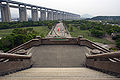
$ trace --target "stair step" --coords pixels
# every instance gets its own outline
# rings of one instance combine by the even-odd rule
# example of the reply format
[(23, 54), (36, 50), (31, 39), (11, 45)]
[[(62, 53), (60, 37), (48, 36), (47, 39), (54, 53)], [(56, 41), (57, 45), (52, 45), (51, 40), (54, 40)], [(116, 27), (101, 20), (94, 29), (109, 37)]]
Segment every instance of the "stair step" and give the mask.
[(0, 76), (0, 80), (120, 80), (120, 78), (117, 78), (113, 76), (100, 72), (87, 68), (82, 67), (80, 68), (32, 68), (18, 72), (11, 74), (1, 77)]

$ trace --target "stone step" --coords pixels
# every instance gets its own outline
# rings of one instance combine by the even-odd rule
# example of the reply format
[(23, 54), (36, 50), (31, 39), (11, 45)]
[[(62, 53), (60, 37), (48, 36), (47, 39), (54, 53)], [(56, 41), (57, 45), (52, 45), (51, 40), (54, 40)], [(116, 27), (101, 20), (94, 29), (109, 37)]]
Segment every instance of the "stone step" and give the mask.
[(82, 67), (80, 68), (32, 68), (18, 72), (11, 74), (1, 77), (0, 76), (0, 80), (120, 80), (120, 78), (117, 78), (113, 76), (100, 72), (87, 68)]

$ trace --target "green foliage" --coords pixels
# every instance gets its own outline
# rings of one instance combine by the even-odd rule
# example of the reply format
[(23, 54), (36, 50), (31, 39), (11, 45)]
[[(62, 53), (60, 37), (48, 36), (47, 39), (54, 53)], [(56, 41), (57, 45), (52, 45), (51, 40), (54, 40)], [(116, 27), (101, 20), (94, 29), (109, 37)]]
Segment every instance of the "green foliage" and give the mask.
[[(106, 44), (110, 44), (112, 43), (104, 38), (100, 38), (94, 37), (89, 34), (92, 33), (88, 30), (81, 30), (76, 27), (73, 26), (73, 32), (70, 32), (71, 36), (74, 37), (78, 37), (78, 35), (81, 35), (85, 38), (95, 42), (98, 42)], [(72, 26), (70, 23), (69, 26)], [(67, 29), (70, 31), (70, 28)]]
[(119, 47), (120, 49), (120, 35), (117, 35), (112, 38), (115, 40), (117, 47)]
[(76, 27), (78, 27), (79, 26), (81, 30), (87, 30), (94, 29), (103, 31), (108, 34), (115, 33), (119, 33), (120, 31), (120, 27), (116, 25), (113, 26), (109, 24), (105, 24), (98, 22), (89, 21), (85, 20), (75, 20), (77, 21), (74, 20), (72, 21), (63, 21), (64, 24), (70, 24)]
[(70, 27), (70, 32), (73, 32), (73, 27)]
[(91, 31), (91, 35), (95, 37), (99, 37), (99, 38), (104, 36), (105, 34), (103, 31), (95, 29), (91, 29), (93, 30), (89, 30)]
[(112, 20), (110, 21), (114, 20), (117, 21), (115, 20), (120, 20), (120, 16), (96, 16), (98, 17), (93, 17), (92, 20)]
[(0, 41), (0, 50), (3, 50), (5, 52), (17, 46), (30, 40), (36, 37), (37, 33), (38, 32), (36, 32), (32, 29), (15, 29), (11, 32), (13, 33), (5, 37), (3, 37)]
[(117, 40), (116, 43), (117, 47), (119, 47), (120, 49), (120, 40)]
[[(63, 23), (69, 25), (71, 27), (72, 25), (73, 29), (73, 32), (70, 31), (70, 29), (69, 27), (68, 29), (70, 32), (73, 38), (74, 37), (78, 37), (78, 35), (82, 35), (86, 38), (92, 41), (104, 43), (108, 43), (107, 44), (112, 42), (106, 40), (106, 39), (103, 38), (105, 34), (108, 34), (109, 29), (113, 29), (114, 27), (112, 25), (102, 24), (104, 23), (90, 21), (84, 20), (74, 20), (70, 21), (63, 21)], [(116, 27), (119, 28), (119, 26)], [(111, 32), (110, 33), (111, 35)]]
[(40, 21), (32, 22), (34, 21), (31, 21), (27, 22), (0, 22), (0, 29), (5, 29), (16, 28), (27, 27), (32, 26), (30, 27), (35, 26), (33, 27), (38, 26), (52, 26), (56, 23), (58, 23), (58, 21)]
[[(42, 21), (34, 22), (30, 21), (32, 22), (0, 22), (0, 29), (6, 29), (4, 30), (0, 30), (0, 35), (2, 38), (0, 41), (0, 50), (2, 50), (6, 52), (7, 51), (17, 46), (30, 40), (36, 37), (36, 35), (40, 35), (42, 38), (46, 36), (52, 27), (53, 26), (59, 22), (57, 21)], [(39, 27), (35, 27), (36, 26), (41, 26)], [(29, 27), (29, 26), (33, 26), (33, 27)], [(4, 35), (2, 34), (4, 31)], [(6, 31), (7, 33), (5, 36)], [(25, 28), (20, 28), (23, 27)]]

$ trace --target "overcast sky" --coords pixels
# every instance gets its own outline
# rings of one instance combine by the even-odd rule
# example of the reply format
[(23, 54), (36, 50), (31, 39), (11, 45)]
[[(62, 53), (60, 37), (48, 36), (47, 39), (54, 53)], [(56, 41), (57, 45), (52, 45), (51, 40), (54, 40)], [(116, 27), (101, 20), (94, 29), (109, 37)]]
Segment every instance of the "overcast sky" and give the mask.
[[(82, 15), (85, 14), (89, 14), (93, 16), (120, 16), (120, 0), (13, 0), (16, 1), (27, 3), (36, 5), (50, 8), (61, 10), (70, 12), (75, 13)], [(12, 11), (12, 13), (18, 12), (16, 11)]]

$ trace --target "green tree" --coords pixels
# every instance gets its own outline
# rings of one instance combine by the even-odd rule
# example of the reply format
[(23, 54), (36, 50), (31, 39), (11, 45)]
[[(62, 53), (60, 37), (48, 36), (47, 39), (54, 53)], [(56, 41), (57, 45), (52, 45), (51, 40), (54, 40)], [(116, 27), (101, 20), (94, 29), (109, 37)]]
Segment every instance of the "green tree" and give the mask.
[(95, 37), (99, 37), (99, 38), (104, 36), (105, 34), (106, 33), (100, 30), (92, 29), (93, 30), (89, 30), (91, 31), (91, 35)]

